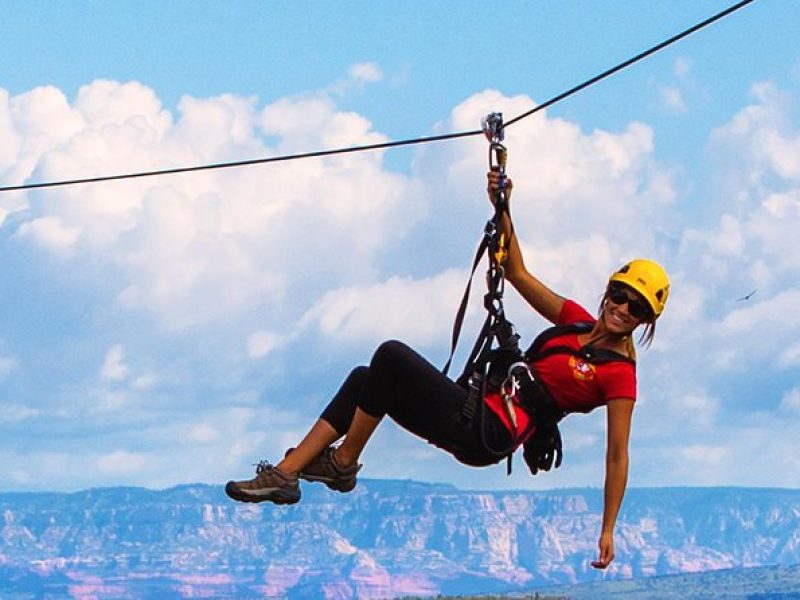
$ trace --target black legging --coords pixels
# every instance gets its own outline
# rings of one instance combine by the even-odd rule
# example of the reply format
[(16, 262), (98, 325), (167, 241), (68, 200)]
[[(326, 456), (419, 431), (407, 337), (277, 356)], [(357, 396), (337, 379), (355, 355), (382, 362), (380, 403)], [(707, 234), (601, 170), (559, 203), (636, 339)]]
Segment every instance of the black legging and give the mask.
[(498, 450), (507, 449), (510, 443), (510, 434), (497, 416), (481, 406), (469, 426), (465, 426), (457, 420), (467, 396), (467, 390), (448, 378), (438, 369), (409, 347), (399, 341), (388, 341), (380, 345), (372, 357), (369, 367), (360, 366), (353, 370), (320, 416), (342, 436), (347, 433), (357, 407), (372, 417), (381, 418), (387, 414), (404, 428), (431, 443), (450, 452), (460, 461), (470, 465), (480, 466), (497, 463), (503, 457), (487, 450), (486, 446)]

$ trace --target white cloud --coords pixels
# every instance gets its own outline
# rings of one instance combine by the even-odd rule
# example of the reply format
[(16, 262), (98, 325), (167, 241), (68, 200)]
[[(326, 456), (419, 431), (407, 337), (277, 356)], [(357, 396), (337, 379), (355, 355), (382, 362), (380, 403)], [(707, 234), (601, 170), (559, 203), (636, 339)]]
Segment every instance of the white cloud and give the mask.
[(80, 228), (65, 226), (61, 219), (57, 217), (46, 216), (23, 223), (19, 229), (19, 237), (24, 238), (29, 238), (48, 249), (59, 255), (69, 255), (73, 250), (80, 236)]
[(730, 335), (740, 336), (744, 333), (769, 332), (773, 335), (779, 327), (791, 330), (800, 328), (800, 316), (795, 309), (800, 305), (800, 290), (785, 290), (772, 297), (761, 301), (744, 308), (733, 311), (727, 315), (721, 324), (723, 332)]
[(693, 66), (693, 61), (686, 57), (681, 56), (676, 59), (674, 65), (674, 71), (677, 76), (683, 78), (688, 77), (691, 73)]
[(205, 443), (217, 440), (219, 436), (217, 428), (207, 423), (199, 423), (189, 427), (186, 437), (189, 440), (200, 443)]
[(781, 400), (781, 407), (782, 409), (796, 413), (800, 413), (800, 387), (795, 387), (784, 394)]
[(118, 344), (113, 346), (107, 351), (100, 373), (101, 378), (112, 381), (121, 381), (127, 378), (129, 374), (129, 369), (124, 362), (124, 351), (122, 346)]
[(256, 331), (247, 338), (247, 354), (250, 359), (258, 359), (262, 358), (280, 346), (283, 340), (282, 336), (272, 332), (266, 331)]
[(369, 83), (381, 81), (383, 78), (383, 73), (377, 64), (373, 62), (363, 62), (361, 63), (357, 63), (351, 66), (348, 71), (348, 74), (350, 78), (356, 81)]
[(729, 161), (725, 190), (733, 189), (737, 186), (752, 187), (757, 191), (762, 191), (769, 175), (773, 174), (795, 183), (800, 179), (800, 134), (793, 130), (789, 106), (790, 100), (787, 94), (768, 81), (753, 85), (751, 91), (756, 102), (741, 110), (730, 122), (714, 130), (711, 135), (712, 149), (722, 154), (722, 158)]
[(9, 423), (14, 424), (38, 417), (42, 413), (39, 409), (20, 404), (4, 402), (5, 403), (0, 404), (0, 423)]
[(3, 142), (0, 152), (0, 172), (4, 173), (3, 179), (11, 183), (21, 183), (27, 177), (31, 176), (43, 154), (62, 143), (81, 129), (84, 125), (81, 115), (70, 106), (63, 92), (52, 86), (40, 87), (10, 99), (6, 90), (0, 90), (0, 135)]
[(668, 111), (677, 114), (685, 114), (689, 110), (681, 90), (677, 87), (664, 87), (661, 91), (661, 96), (663, 104)]
[(324, 335), (339, 341), (364, 343), (374, 345), (386, 339), (399, 338), (410, 344), (426, 345), (447, 340), (460, 295), (466, 282), (466, 273), (452, 270), (429, 278), (414, 280), (409, 278), (393, 277), (382, 283), (371, 285), (350, 287), (329, 292), (301, 318), (301, 326), (316, 324)]
[(0, 380), (6, 377), (18, 368), (19, 364), (16, 358), (9, 356), (0, 355)]
[(719, 407), (719, 400), (704, 394), (691, 394), (691, 393), (671, 398), (669, 402), (671, 414), (680, 415), (691, 415), (691, 418), (683, 421), (683, 426), (693, 428), (701, 428), (707, 431), (714, 423)]
[[(558, 118), (549, 118), (544, 110), (537, 114), (516, 123), (507, 129), (505, 143), (509, 149), (508, 172), (515, 184), (512, 202), (512, 211), (522, 240), (537, 240), (541, 246), (559, 244), (562, 240), (594, 235), (614, 239), (630, 250), (646, 255), (654, 255), (652, 220), (675, 198), (668, 171), (653, 161), (653, 129), (642, 123), (630, 123), (620, 132), (597, 130), (585, 134), (577, 124)], [(486, 215), (488, 208), (483, 194), (487, 164), (485, 140), (476, 138), (459, 144), (421, 149), (415, 166), (422, 177), (442, 197), (470, 199), (470, 213)], [(507, 117), (521, 114), (536, 106), (529, 97), (521, 96), (507, 98), (495, 91), (489, 90), (474, 95), (454, 108), (449, 121), (440, 125), (440, 129), (448, 131), (474, 129), (484, 115), (491, 111), (501, 111)], [(433, 218), (444, 219), (448, 216), (433, 212)]]
[(800, 367), (800, 343), (795, 343), (784, 349), (784, 350), (779, 357), (779, 367), (785, 368)]
[(658, 87), (659, 107), (671, 115), (687, 115), (691, 104), (695, 104), (707, 95), (692, 74), (693, 63), (689, 58), (681, 56), (676, 59), (673, 66), (674, 78), (668, 83), (663, 84)]
[(142, 471), (148, 467), (150, 461), (146, 456), (140, 453), (134, 453), (120, 450), (98, 457), (94, 462), (94, 467), (105, 475), (110, 476), (128, 476)]
[(159, 380), (159, 378), (156, 374), (152, 373), (145, 373), (134, 378), (131, 382), (131, 387), (136, 390), (146, 390), (151, 388), (157, 384)]
[[(406, 209), (420, 205), (406, 178), (382, 169), (382, 152), (225, 171), (52, 189), (31, 194), (28, 215), (18, 226), (19, 238), (72, 260), (65, 266), (80, 271), (86, 266), (114, 273), (120, 304), (127, 309), (151, 311), (171, 327), (191, 327), (252, 309), (264, 301), (276, 307), (276, 319), (284, 296), (298, 277), (332, 276), (344, 280), (371, 272), (373, 252), (394, 242), (420, 215)], [(20, 137), (19, 152), (8, 160), (20, 162), (23, 147), (29, 164), (21, 178), (35, 170), (37, 179), (59, 179), (164, 168), (384, 141), (362, 115), (339, 111), (325, 94), (281, 99), (259, 110), (254, 99), (224, 95), (210, 99), (182, 98), (177, 119), (163, 108), (152, 90), (136, 82), (122, 83), (100, 80), (82, 87), (72, 107), (60, 91), (47, 87), (10, 99), (14, 110), (3, 112), (7, 130), (0, 147)], [(355, 70), (363, 77), (376, 76), (375, 67), (362, 66)], [(275, 148), (267, 146), (263, 133), (276, 141)], [(29, 138), (46, 138), (47, 143), (31, 144)]]
[(686, 462), (686, 468), (691, 469), (699, 468), (712, 470), (719, 467), (723, 464), (730, 453), (729, 448), (719, 445), (693, 445), (678, 449), (678, 454), (680, 459)]
[(721, 218), (720, 228), (718, 232), (712, 236), (706, 235), (706, 241), (711, 251), (717, 256), (724, 256), (740, 254), (744, 247), (744, 242), (739, 221), (734, 217), (730, 215), (723, 215)]

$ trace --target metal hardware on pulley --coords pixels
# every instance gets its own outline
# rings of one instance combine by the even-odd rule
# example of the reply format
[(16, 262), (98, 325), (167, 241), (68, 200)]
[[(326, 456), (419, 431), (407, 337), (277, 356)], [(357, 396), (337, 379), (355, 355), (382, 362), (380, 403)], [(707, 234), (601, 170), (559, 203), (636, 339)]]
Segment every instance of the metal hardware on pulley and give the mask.
[(494, 112), (483, 117), (481, 121), (482, 129), (486, 138), (490, 142), (489, 149), (489, 164), (490, 170), (499, 172), (500, 176), (499, 186), (495, 198), (495, 203), (500, 203), (500, 208), (507, 207), (507, 199), (505, 189), (506, 175), (507, 149), (502, 143), (504, 140), (504, 130), (502, 113)]
[(496, 318), (504, 319), (503, 306), (503, 297), (505, 282), (505, 264), (508, 254), (507, 250), (508, 240), (505, 233), (499, 233), (503, 214), (508, 214), (508, 200), (505, 188), (506, 180), (507, 148), (501, 143), (504, 139), (503, 119), (502, 113), (493, 112), (482, 118), (481, 123), (484, 134), (489, 142), (489, 169), (500, 174), (498, 187), (493, 200), (496, 214), (486, 223), (485, 232), (489, 255), (489, 268), (486, 275), (488, 291), (484, 298), (484, 304), (487, 311)]

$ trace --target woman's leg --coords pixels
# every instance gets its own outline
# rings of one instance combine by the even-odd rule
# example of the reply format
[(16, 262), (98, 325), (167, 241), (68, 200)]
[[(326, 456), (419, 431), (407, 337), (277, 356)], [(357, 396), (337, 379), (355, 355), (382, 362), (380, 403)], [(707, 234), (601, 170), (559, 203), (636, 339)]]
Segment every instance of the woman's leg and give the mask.
[(336, 462), (343, 467), (349, 467), (356, 464), (368, 441), (376, 429), (380, 422), (381, 418), (371, 416), (365, 412), (360, 408), (356, 408), (355, 414), (350, 427), (342, 443), (334, 452), (333, 457)]
[(356, 368), (352, 371), (321, 415), (300, 443), (282, 460), (275, 466), (283, 472), (292, 475), (299, 473), (333, 443), (349, 432), (364, 385), (368, 375), (368, 368), (363, 366)]
[(291, 504), (299, 501), (301, 495), (298, 483), (299, 476), (314, 481), (321, 481), (333, 489), (348, 491), (355, 486), (355, 474), (359, 468), (353, 467), (342, 471), (330, 460), (324, 465), (320, 459), (330, 457), (330, 445), (342, 436), (350, 427), (367, 373), (367, 367), (358, 367), (352, 372), (331, 402), (297, 447), (287, 454), (276, 467), (263, 460), (256, 468), (256, 477), (250, 480), (230, 481), (226, 484), (225, 490), (228, 496), (241, 502), (259, 502), (268, 501), (280, 504)]
[(359, 429), (363, 436), (354, 438), (351, 445), (346, 439), (342, 446), (341, 462), (355, 464), (366, 441), (362, 432), (372, 432), (376, 423), (386, 414), (406, 430), (451, 453), (461, 462), (475, 466), (484, 466), (498, 462), (502, 457), (488, 451), (487, 446), (504, 449), (510, 445), (510, 435), (498, 417), (490, 411), (477, 410), (473, 417), (460, 418), (467, 399), (467, 390), (444, 375), (441, 371), (412, 349), (399, 341), (389, 341), (381, 345), (372, 358), (357, 415), (362, 411), (365, 417), (372, 417), (372, 422), (361, 419)]
[(452, 432), (448, 427), (450, 420), (463, 406), (466, 396), (466, 390), (448, 378), (437, 368), (412, 349), (399, 341), (390, 341), (382, 344), (373, 355), (354, 417), (344, 440), (335, 453), (335, 460), (343, 466), (356, 464), (367, 442), (386, 413), (405, 429), (438, 446), (447, 447)]
[(404, 428), (437, 445), (447, 444), (447, 423), (463, 405), (467, 392), (416, 352), (401, 342), (390, 341), (382, 344), (373, 355), (369, 368), (359, 367), (353, 371), (312, 429), (296, 449), (277, 465), (282, 472), (293, 474), (299, 473), (344, 432), (344, 441), (332, 454), (333, 461), (339, 466), (346, 469), (356, 465), (366, 445), (384, 416), (388, 414)]
[(299, 473), (328, 447), (342, 436), (325, 419), (318, 419), (300, 443), (275, 466), (286, 474), (295, 475)]
[[(467, 392), (409, 347), (397, 341), (383, 343), (374, 354), (369, 368), (361, 367), (355, 369), (298, 447), (275, 467), (260, 465), (255, 479), (243, 482), (229, 482), (226, 488), (228, 495), (238, 500), (254, 502), (266, 500), (282, 503), (296, 502), (300, 496), (297, 480), (298, 476), (311, 481), (319, 481), (338, 491), (350, 491), (355, 485), (359, 457), (383, 417), (388, 414), (401, 426), (431, 443), (452, 452), (456, 448), (480, 455), (483, 447), (479, 428), (453, 428), (453, 418), (463, 407)], [(336, 451), (329, 445), (344, 434), (345, 439)]]

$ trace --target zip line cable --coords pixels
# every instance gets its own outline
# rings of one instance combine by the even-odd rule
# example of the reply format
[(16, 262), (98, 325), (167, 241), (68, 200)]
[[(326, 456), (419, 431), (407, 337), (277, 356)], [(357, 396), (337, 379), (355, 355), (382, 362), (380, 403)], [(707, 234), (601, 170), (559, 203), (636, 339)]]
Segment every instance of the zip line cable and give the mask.
[(216, 163), (187, 167), (181, 167), (159, 170), (75, 179), (17, 185), (13, 186), (0, 187), (0, 192), (47, 188), (72, 185), (140, 178), (173, 174), (238, 167), (277, 162), (283, 162), (307, 158), (328, 156), (387, 148), (445, 140), (484, 134), (481, 130), (475, 130), (403, 140), (333, 149), (314, 151), (303, 153), (245, 160), (230, 162)]
[(576, 93), (602, 80), (655, 53), (705, 27), (723, 18), (745, 6), (755, 0), (742, 0), (742, 1), (691, 27), (625, 61), (582, 83), (558, 95), (530, 110), (515, 117), (504, 124), (503, 128), (507, 127)]
[[(0, 192), (6, 192), (39, 189), (130, 179), (230, 168), (344, 154), (428, 143), (483, 135), (483, 129), (472, 130), (372, 144), (253, 159), (130, 173), (45, 182), (31, 183), (0, 187)], [(686, 37), (708, 26), (755, 1), (743, 0), (726, 9), (619, 64), (555, 96), (534, 108), (507, 121), (503, 126), (503, 129), (570, 96), (652, 55)]]

